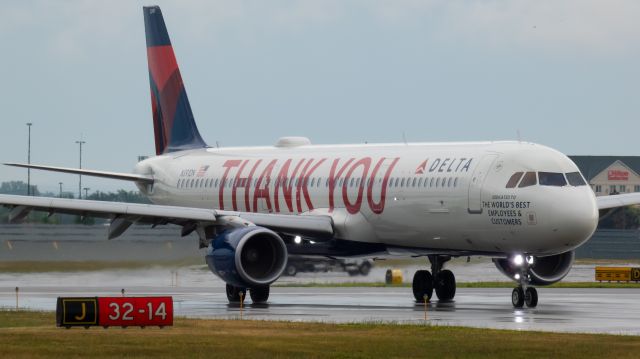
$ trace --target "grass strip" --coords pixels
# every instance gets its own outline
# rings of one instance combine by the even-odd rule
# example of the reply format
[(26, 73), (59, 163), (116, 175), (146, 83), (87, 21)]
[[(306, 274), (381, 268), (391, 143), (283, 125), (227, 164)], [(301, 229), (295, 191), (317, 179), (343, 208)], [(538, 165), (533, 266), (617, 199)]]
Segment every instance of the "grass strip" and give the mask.
[(236, 320), (203, 320), (178, 318), (172, 328), (84, 329), (76, 328), (68, 330), (55, 327), (54, 313), (0, 311), (0, 357), (9, 358), (19, 357), (50, 358), (89, 357), (95, 358), (114, 357), (182, 357), (257, 358), (289, 357), (300, 358), (369, 358), (373, 357), (394, 358), (405, 357), (472, 358), (543, 358), (560, 357), (564, 359), (579, 358), (637, 358), (640, 351), (640, 337), (618, 335), (573, 334), (515, 331), (424, 325), (385, 324), (379, 323), (339, 324)]

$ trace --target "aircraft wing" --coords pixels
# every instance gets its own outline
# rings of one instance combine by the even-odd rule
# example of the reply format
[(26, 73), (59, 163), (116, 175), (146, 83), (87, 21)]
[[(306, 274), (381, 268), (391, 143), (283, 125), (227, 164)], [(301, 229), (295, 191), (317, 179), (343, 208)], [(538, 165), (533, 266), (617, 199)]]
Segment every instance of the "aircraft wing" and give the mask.
[(598, 207), (600, 210), (626, 206), (640, 204), (640, 193), (628, 193), (624, 194), (619, 194), (615, 195), (603, 196), (596, 197)]
[(109, 239), (115, 238), (122, 234), (133, 223), (151, 224), (155, 225), (172, 223), (183, 226), (182, 235), (187, 235), (195, 230), (204, 229), (198, 233), (202, 237), (206, 227), (233, 227), (251, 225), (256, 225), (272, 229), (277, 232), (324, 238), (333, 236), (333, 219), (328, 216), (265, 214), (184, 207), (84, 200), (10, 195), (0, 195), (0, 204), (11, 209), (9, 220), (13, 222), (18, 222), (26, 217), (32, 210), (48, 212), (50, 215), (59, 213), (111, 219), (111, 224), (109, 230)]
[(5, 163), (4, 165), (16, 167), (26, 168), (50, 171), (66, 173), (83, 175), (106, 178), (138, 182), (148, 184), (152, 184), (154, 181), (153, 177), (144, 175), (124, 173), (92, 170), (72, 168), (40, 165), (17, 163)]

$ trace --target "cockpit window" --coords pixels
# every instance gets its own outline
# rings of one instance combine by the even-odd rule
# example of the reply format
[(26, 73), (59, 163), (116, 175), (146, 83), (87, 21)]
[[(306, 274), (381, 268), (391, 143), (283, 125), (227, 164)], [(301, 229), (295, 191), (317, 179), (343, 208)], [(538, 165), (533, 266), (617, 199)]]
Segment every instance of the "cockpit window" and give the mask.
[(538, 172), (540, 185), (549, 186), (556, 186), (561, 187), (567, 185), (566, 179), (562, 173), (546, 172)]
[(575, 186), (582, 186), (586, 185), (586, 183), (580, 172), (571, 172), (573, 173), (568, 173), (567, 172), (566, 177), (570, 185)]
[(521, 178), (523, 174), (523, 172), (515, 172), (517, 173), (513, 174), (509, 180), (506, 185), (506, 188), (515, 188), (518, 182)]
[(518, 187), (521, 188), (532, 186), (537, 184), (537, 177), (535, 172), (526, 172), (524, 176)]

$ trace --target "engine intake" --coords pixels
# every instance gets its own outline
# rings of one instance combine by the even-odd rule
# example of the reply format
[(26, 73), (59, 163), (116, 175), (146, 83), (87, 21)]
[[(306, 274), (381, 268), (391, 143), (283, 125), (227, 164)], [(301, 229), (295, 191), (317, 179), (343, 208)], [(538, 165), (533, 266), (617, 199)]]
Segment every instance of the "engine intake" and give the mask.
[[(551, 256), (539, 257), (534, 257), (534, 262), (530, 266), (528, 271), (529, 277), (529, 282), (534, 285), (549, 285), (559, 281), (565, 277), (569, 272), (573, 264), (575, 255), (573, 251), (569, 251), (561, 254)], [(493, 261), (496, 267), (504, 274), (512, 280), (516, 280), (515, 275), (521, 271), (517, 265), (512, 262), (509, 258), (494, 258)]]
[(249, 288), (268, 285), (278, 279), (285, 269), (288, 256), (286, 246), (280, 236), (267, 228), (255, 226), (247, 227), (228, 230), (217, 236), (210, 244), (206, 257), (207, 264), (212, 272), (228, 283), (238, 287), (245, 287)]

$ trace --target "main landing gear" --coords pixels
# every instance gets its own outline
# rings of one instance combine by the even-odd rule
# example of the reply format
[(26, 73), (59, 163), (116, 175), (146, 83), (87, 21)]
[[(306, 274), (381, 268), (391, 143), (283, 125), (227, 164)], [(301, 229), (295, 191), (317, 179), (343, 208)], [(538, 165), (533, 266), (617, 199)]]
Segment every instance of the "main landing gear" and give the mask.
[(449, 270), (442, 270), (444, 263), (450, 260), (451, 256), (437, 256), (433, 255), (428, 257), (431, 264), (431, 272), (424, 270), (419, 270), (415, 273), (412, 286), (413, 292), (416, 302), (422, 302), (432, 299), (434, 288), (439, 301), (450, 301), (454, 298), (456, 291), (455, 275)]
[[(246, 300), (247, 288), (239, 287), (234, 286), (226, 283), (226, 292), (229, 303), (239, 303), (242, 301)], [(255, 304), (259, 304), (267, 302), (270, 292), (270, 286), (258, 286), (260, 287), (249, 288), (249, 294), (253, 303)]]

